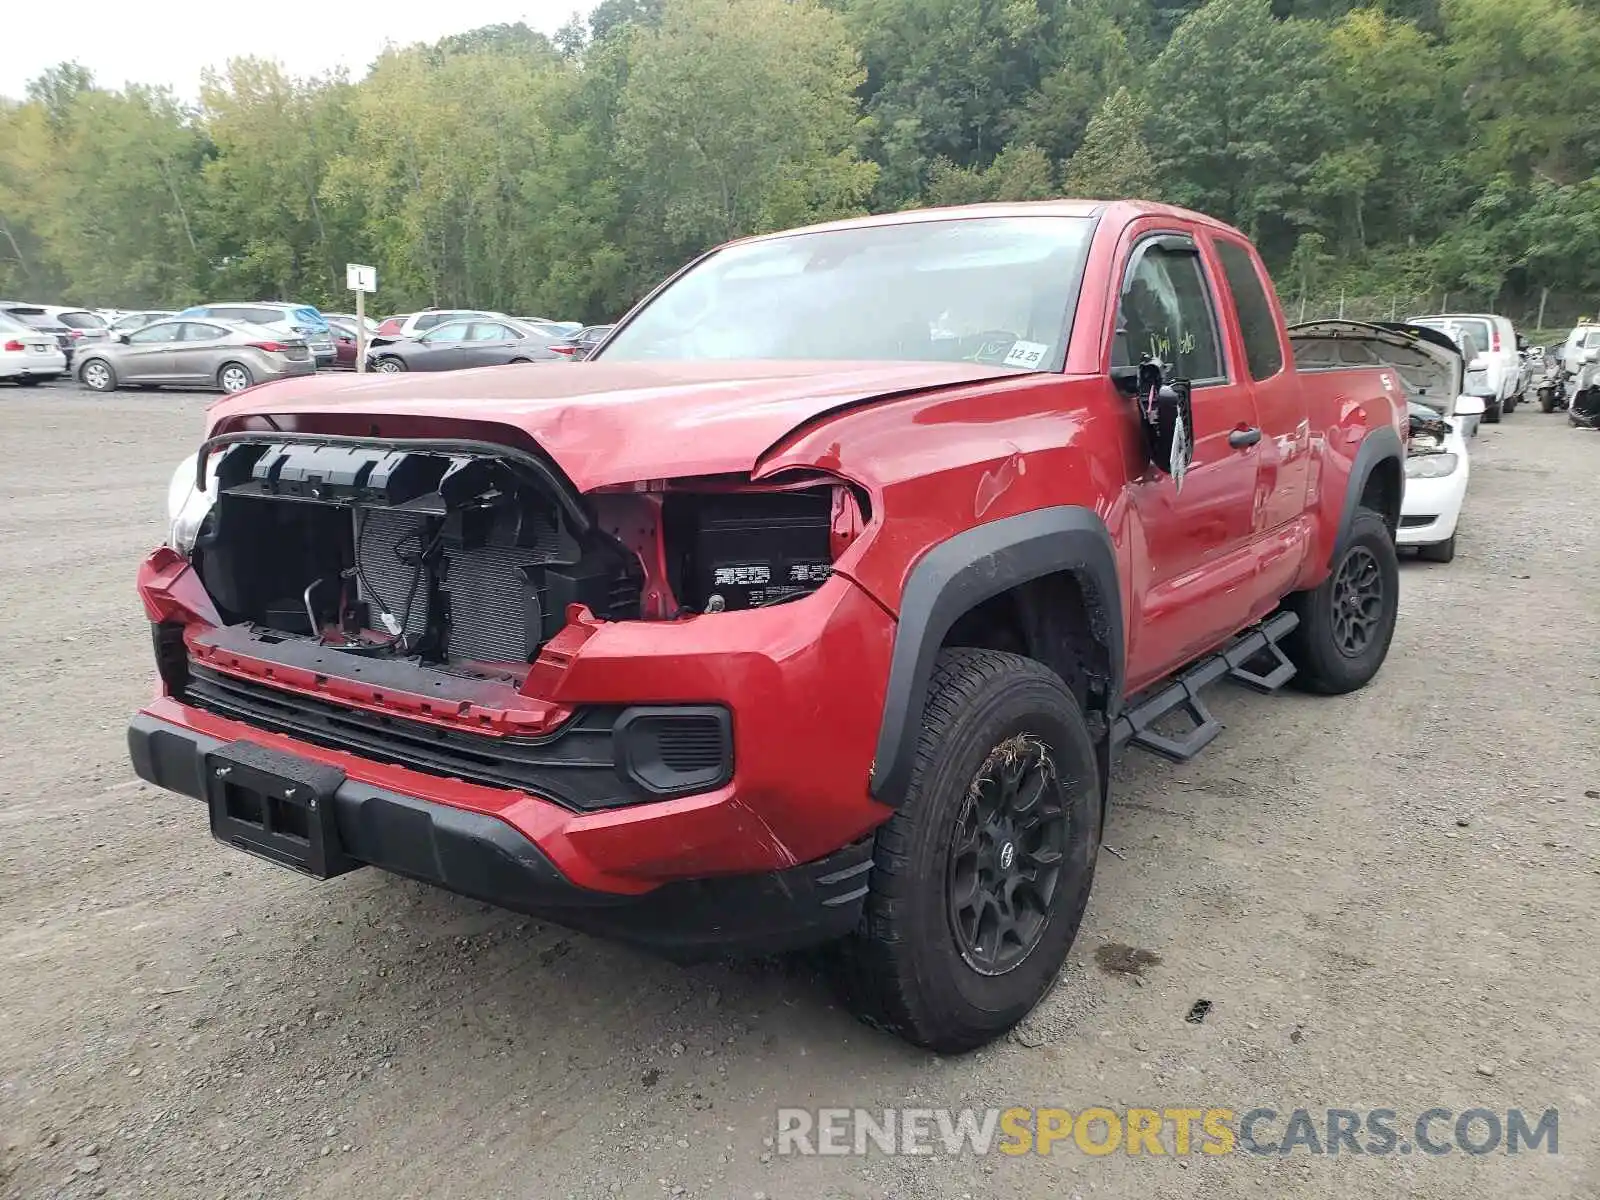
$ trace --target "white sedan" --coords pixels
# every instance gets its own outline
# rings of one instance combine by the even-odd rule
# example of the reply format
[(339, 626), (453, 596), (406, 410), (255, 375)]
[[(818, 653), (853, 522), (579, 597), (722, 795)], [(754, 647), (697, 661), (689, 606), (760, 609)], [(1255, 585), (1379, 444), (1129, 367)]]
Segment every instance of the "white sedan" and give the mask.
[(1405, 464), (1406, 481), (1397, 541), (1400, 546), (1416, 546), (1420, 558), (1446, 564), (1454, 558), (1457, 527), (1469, 480), (1470, 466), (1465, 429), (1475, 434), (1477, 421), (1484, 411), (1484, 400), (1475, 396), (1460, 396), (1449, 419), (1441, 416), (1438, 410), (1414, 402), (1409, 406), (1413, 427)]
[(4, 313), (0, 313), (0, 380), (29, 384), (60, 377), (66, 372), (68, 362), (53, 335), (39, 331)]

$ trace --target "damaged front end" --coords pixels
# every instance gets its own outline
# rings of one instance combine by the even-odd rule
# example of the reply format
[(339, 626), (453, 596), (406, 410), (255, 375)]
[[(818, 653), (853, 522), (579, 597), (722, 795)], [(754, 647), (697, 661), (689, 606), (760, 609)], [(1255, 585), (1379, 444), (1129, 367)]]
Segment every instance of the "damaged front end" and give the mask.
[[(731, 477), (647, 482), (582, 494), (540, 453), (463, 439), (383, 441), (332, 435), (250, 431), (214, 436), (172, 482), (170, 543), (145, 562), (140, 578), (165, 696), (212, 717), (434, 776), (540, 797), (576, 814), (712, 792), (731, 783), (734, 767), (733, 690), (749, 688), (743, 672), (764, 670), (755, 659), (717, 661), (722, 624), (744, 611), (746, 636), (765, 646), (786, 623), (755, 619), (759, 610), (809, 597), (830, 582), (836, 560), (864, 530), (866, 497), (834, 476), (798, 471), (767, 481)], [(647, 623), (678, 633), (619, 666), (613, 637), (586, 671), (586, 648), (600, 632)], [(826, 622), (841, 603), (838, 591), (815, 616)]]
[(403, 661), (465, 677), (522, 684), (545, 647), (573, 622), (656, 620), (764, 607), (803, 598), (828, 581), (836, 558), (861, 534), (868, 515), (864, 492), (814, 471), (759, 483), (746, 477), (656, 481), (580, 495), (554, 464), (536, 452), (462, 439), (378, 441), (349, 436), (251, 432), (214, 436), (174, 480), (169, 497), (170, 545), (189, 560), (222, 626), (247, 630), (256, 641), (300, 640), (352, 658)]
[(468, 670), (527, 664), (564, 624), (569, 606), (580, 605), (601, 618), (627, 619), (639, 616), (643, 574), (635, 557), (601, 530), (548, 464), (526, 452), (466, 442), (373, 445), (342, 437), (231, 437), (207, 443), (195, 468), (205, 476), (213, 502), (195, 533), (190, 558), (224, 622), (303, 639), (352, 655), (406, 659)]
[(1571, 399), (1568, 411), (1568, 423), (1583, 428), (1600, 429), (1600, 364), (1586, 362), (1574, 380), (1570, 383)]
[(1420, 455), (1440, 452), (1450, 431), (1449, 423), (1439, 414), (1424, 406), (1414, 404), (1409, 407), (1409, 430), (1408, 453)]

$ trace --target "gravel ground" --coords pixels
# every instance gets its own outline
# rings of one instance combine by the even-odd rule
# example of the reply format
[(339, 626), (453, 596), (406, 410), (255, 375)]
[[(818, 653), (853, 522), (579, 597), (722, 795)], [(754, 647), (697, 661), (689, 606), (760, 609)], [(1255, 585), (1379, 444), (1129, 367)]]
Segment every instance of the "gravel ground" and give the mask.
[[(1372, 688), (1339, 700), (1217, 692), (1225, 734), (1194, 764), (1122, 761), (1095, 894), (1063, 983), (1013, 1038), (977, 1054), (941, 1061), (853, 1023), (809, 968), (790, 962), (682, 968), (367, 870), (320, 886), (212, 843), (200, 807), (131, 779), (123, 723), (151, 687), (148, 634), (131, 586), (137, 559), (160, 539), (166, 479), (196, 438), (208, 396), (157, 393), (96, 397), (57, 387), (0, 390), (3, 488), (0, 686), (7, 698), (0, 758), (0, 1187), (3, 1196), (759, 1197), (963, 1197), (1600, 1196), (1597, 912), (1600, 908), (1600, 683), (1592, 620), (1600, 582), (1600, 438), (1526, 408), (1479, 437), (1458, 559), (1449, 566), (1403, 563), (1402, 619), (1388, 665)], [(1559, 1155), (1103, 1157), (788, 1158), (770, 1145), (778, 1106), (969, 1105), (1326, 1108), (1560, 1109)], [(1213, 1005), (1203, 1024), (1183, 1020), (1199, 998)]]

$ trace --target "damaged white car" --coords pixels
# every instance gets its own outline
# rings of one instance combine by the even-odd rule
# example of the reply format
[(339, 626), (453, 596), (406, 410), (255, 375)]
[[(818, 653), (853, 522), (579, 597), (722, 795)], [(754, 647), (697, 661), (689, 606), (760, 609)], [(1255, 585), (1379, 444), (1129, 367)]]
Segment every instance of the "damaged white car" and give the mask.
[(1417, 325), (1329, 320), (1296, 325), (1290, 329), (1297, 367), (1302, 371), (1376, 365), (1391, 367), (1407, 401), (1411, 425), (1398, 545), (1416, 547), (1420, 558), (1446, 563), (1454, 558), (1457, 528), (1470, 474), (1468, 443), (1488, 407), (1483, 393), (1490, 387), (1481, 370), (1468, 373), (1460, 348), (1450, 338), (1437, 330)]

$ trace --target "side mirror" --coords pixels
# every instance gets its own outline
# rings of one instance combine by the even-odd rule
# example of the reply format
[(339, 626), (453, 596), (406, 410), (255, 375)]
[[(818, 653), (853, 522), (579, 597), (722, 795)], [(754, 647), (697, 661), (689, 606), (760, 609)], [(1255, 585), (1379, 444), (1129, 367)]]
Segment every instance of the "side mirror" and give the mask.
[(1116, 366), (1111, 368), (1110, 375), (1111, 381), (1118, 390), (1131, 397), (1139, 395), (1139, 368), (1135, 366)]
[(1482, 397), (1468, 394), (1458, 397), (1454, 407), (1454, 414), (1458, 416), (1482, 416), (1486, 411), (1486, 403)]
[(114, 335), (114, 340), (120, 344), (128, 344), (129, 340), (129, 334), (126, 332), (119, 332)]
[(1176, 491), (1181, 492), (1184, 477), (1192, 460), (1194, 441), (1190, 383), (1186, 380), (1170, 379), (1163, 363), (1146, 359), (1135, 367), (1114, 367), (1111, 372), (1113, 383), (1130, 394), (1139, 416), (1149, 461), (1161, 471), (1172, 477)]

